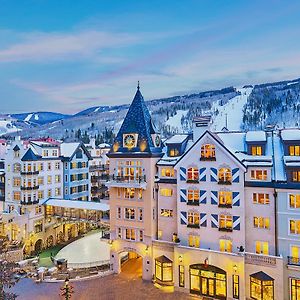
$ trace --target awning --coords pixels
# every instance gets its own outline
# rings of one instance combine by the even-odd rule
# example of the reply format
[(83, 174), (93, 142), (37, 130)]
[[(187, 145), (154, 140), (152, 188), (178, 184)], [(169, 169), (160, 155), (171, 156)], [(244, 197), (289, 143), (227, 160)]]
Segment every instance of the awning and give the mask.
[(171, 260), (165, 256), (163, 255), (157, 258), (155, 258), (155, 262), (156, 261), (163, 263), (172, 263), (172, 260)]
[(108, 204), (95, 202), (87, 201), (70, 200), (64, 199), (54, 199), (50, 198), (42, 203), (43, 205), (47, 205), (57, 207), (69, 208), (80, 209), (92, 210), (103, 211), (108, 211), (110, 208)]
[(257, 279), (261, 281), (273, 281), (274, 279), (265, 273), (261, 271), (256, 273), (255, 273), (249, 276), (256, 279)]

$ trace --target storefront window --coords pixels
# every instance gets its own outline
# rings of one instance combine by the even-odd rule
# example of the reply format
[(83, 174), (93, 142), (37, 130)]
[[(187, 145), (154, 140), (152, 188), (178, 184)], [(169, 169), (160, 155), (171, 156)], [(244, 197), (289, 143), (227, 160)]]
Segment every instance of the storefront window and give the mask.
[(261, 300), (273, 300), (274, 298), (274, 279), (272, 278), (268, 275), (261, 271), (259, 272), (251, 275), (250, 278), (250, 294), (252, 299)]
[(165, 256), (161, 256), (155, 259), (155, 275), (156, 279), (163, 283), (166, 282), (172, 282), (173, 280), (173, 264), (171, 260)]
[(300, 299), (300, 279), (291, 279), (291, 300), (296, 300)]

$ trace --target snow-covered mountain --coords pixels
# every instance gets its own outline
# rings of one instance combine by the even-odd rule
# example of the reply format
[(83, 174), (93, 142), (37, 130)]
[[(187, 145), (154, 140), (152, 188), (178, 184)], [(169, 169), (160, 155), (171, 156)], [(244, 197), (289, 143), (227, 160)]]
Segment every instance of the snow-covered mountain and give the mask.
[(47, 112), (31, 112), (31, 113), (11, 114), (10, 116), (20, 121), (41, 125), (53, 122), (59, 120), (65, 119), (65, 118), (69, 117), (69, 115), (59, 114), (61, 113)]

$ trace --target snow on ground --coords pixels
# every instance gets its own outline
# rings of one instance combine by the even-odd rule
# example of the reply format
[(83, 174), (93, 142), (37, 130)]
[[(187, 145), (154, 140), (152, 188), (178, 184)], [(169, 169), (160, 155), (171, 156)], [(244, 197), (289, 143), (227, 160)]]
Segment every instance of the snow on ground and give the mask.
[(23, 120), (27, 122), (30, 121), (30, 120), (33, 115), (32, 113), (30, 114), (28, 114), (26, 118)]
[(242, 93), (240, 95), (235, 97), (228, 101), (224, 106), (220, 106), (216, 103), (213, 108), (213, 110), (218, 109), (219, 113), (217, 116), (214, 116), (213, 121), (212, 129), (216, 131), (221, 131), (226, 125), (226, 116), (227, 118), (227, 129), (231, 131), (235, 130), (239, 130), (242, 124), (243, 114), (243, 108), (246, 103), (249, 96), (253, 88), (241, 88), (236, 90)]
[(18, 128), (13, 125), (12, 125), (11, 121), (5, 120), (0, 120), (0, 135), (4, 134), (18, 131)]
[(39, 115), (37, 114), (35, 114), (34, 117), (35, 120), (39, 120)]
[(186, 116), (186, 115), (188, 112), (188, 110), (178, 110), (176, 114), (172, 117), (171, 117), (167, 120), (165, 124), (175, 128), (182, 129), (181, 120), (182, 116)]

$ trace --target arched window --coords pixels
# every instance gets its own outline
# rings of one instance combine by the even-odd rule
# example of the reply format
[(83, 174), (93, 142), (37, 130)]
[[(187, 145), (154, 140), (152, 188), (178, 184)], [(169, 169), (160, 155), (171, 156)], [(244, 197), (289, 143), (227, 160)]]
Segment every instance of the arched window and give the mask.
[(198, 168), (190, 167), (192, 168), (188, 168), (187, 177), (187, 181), (190, 182), (199, 182), (199, 172)]
[(215, 146), (212, 144), (203, 144), (201, 148), (201, 160), (214, 160), (216, 159)]
[(190, 211), (192, 212), (188, 212), (188, 227), (197, 228), (199, 228), (199, 221), (200, 219), (199, 214), (200, 213), (196, 212)]
[(232, 175), (231, 170), (230, 168), (222, 167), (224, 168), (220, 168), (218, 173), (219, 183), (222, 184), (231, 184), (232, 179)]

